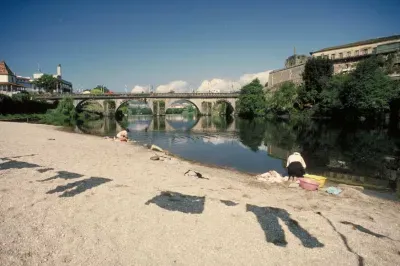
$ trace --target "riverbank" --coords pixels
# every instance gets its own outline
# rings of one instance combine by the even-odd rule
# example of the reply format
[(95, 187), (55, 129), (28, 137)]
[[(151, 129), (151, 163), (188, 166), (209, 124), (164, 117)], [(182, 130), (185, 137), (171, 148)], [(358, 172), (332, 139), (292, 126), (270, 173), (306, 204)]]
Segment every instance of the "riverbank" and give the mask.
[[(294, 265), (335, 263), (341, 265), (391, 265), (400, 263), (399, 203), (377, 199), (354, 191), (346, 191), (340, 198), (322, 192), (309, 192), (298, 189), (290, 189), (285, 185), (270, 185), (258, 183), (247, 175), (223, 169), (212, 168), (176, 159), (161, 161), (152, 161), (148, 159), (156, 153), (139, 146), (105, 140), (98, 137), (64, 132), (53, 126), (18, 123), (0, 122), (0, 157), (3, 161), (0, 165), (0, 265), (81, 265), (170, 265), (244, 265), (277, 264)], [(183, 174), (189, 170), (197, 171), (208, 179), (200, 179)]]

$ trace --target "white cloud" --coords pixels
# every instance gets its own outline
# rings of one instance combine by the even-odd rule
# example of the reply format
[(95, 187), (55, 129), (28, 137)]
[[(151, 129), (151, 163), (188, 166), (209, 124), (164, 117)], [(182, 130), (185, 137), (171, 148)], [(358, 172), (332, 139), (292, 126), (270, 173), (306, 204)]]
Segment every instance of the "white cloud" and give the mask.
[(225, 92), (240, 90), (241, 87), (249, 83), (256, 78), (258, 78), (263, 86), (268, 82), (269, 74), (271, 70), (266, 71), (257, 73), (249, 74), (245, 74), (240, 77), (238, 81), (234, 81), (232, 80), (215, 78), (210, 80), (204, 80), (201, 84), (197, 91), (202, 92), (214, 91)]
[(190, 91), (190, 87), (188, 82), (181, 80), (176, 80), (178, 81), (173, 81), (167, 84), (161, 85), (156, 88), (156, 92), (161, 93), (166, 93), (170, 91), (174, 91), (176, 93), (188, 92)]
[[(251, 73), (242, 75), (237, 81), (227, 79), (215, 78), (208, 80), (203, 80), (199, 86), (196, 91), (199, 92), (207, 92), (212, 91), (227, 92), (240, 90), (241, 87), (249, 83), (256, 78), (258, 78), (263, 86), (268, 82), (269, 74), (271, 70), (266, 71), (257, 73)], [(181, 80), (177, 80), (171, 82), (167, 84), (161, 85), (156, 88), (156, 92), (161, 93), (166, 93), (170, 91), (173, 91), (177, 93), (188, 92), (192, 91), (188, 82)], [(137, 85), (132, 89), (132, 93), (136, 93), (147, 92), (149, 91), (147, 87)]]
[(201, 84), (199, 88), (196, 90), (199, 92), (207, 92), (211, 91), (222, 92), (227, 92), (232, 90), (236, 90), (240, 89), (240, 84), (237, 82), (229, 80), (223, 79), (213, 78), (215, 79), (208, 80), (204, 80)]
[(136, 85), (131, 91), (131, 93), (138, 93), (147, 92), (149, 91), (148, 87), (140, 86), (141, 85)]
[(267, 70), (267, 71), (251, 74), (245, 74), (240, 77), (239, 82), (242, 86), (247, 84), (249, 83), (256, 78), (258, 78), (259, 79), (261, 84), (264, 85), (268, 82), (269, 74), (271, 71), (272, 70)]
[(211, 137), (209, 138), (203, 138), (203, 142), (207, 143), (211, 143), (215, 145), (218, 145), (226, 143), (230, 143), (237, 142), (237, 139), (233, 138), (225, 137)]

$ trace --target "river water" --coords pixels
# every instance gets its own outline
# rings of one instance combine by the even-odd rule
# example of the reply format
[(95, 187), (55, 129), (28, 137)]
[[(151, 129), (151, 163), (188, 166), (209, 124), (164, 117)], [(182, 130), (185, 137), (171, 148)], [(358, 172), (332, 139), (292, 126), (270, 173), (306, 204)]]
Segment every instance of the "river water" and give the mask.
[(398, 129), (392, 130), (383, 126), (349, 125), (336, 125), (326, 122), (304, 121), (277, 121), (255, 120), (249, 121), (231, 117), (185, 117), (181, 115), (168, 115), (164, 117), (142, 116), (132, 116), (118, 122), (109, 118), (93, 121), (78, 121), (75, 131), (91, 134), (106, 136), (113, 136), (122, 128), (127, 127), (131, 130), (129, 137), (143, 144), (155, 144), (183, 158), (220, 167), (225, 167), (251, 173), (263, 173), (272, 169), (285, 175), (286, 159), (291, 152), (300, 151), (305, 159), (308, 173), (324, 175), (333, 180), (344, 181), (351, 183), (367, 183), (373, 186), (386, 187), (391, 179), (395, 177), (399, 162), (400, 135)]

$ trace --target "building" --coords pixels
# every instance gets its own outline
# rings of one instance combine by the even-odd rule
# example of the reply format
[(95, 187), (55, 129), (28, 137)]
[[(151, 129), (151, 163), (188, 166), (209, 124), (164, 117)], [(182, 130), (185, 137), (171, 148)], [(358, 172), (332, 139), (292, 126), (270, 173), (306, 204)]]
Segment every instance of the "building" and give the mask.
[[(58, 93), (73, 93), (73, 88), (72, 83), (63, 79), (62, 78), (61, 64), (60, 63), (57, 67), (57, 73), (52, 75), (52, 76), (58, 80), (56, 90), (53, 92)], [(37, 73), (33, 74), (33, 80), (36, 80), (40, 78), (45, 73)], [(36, 88), (35, 88), (36, 90), (38, 89)]]
[(4, 94), (12, 94), (17, 92), (21, 90), (22, 86), (18, 84), (16, 75), (14, 74), (8, 66), (5, 61), (1, 61), (0, 64), (0, 92)]
[(334, 64), (334, 74), (347, 72), (352, 70), (358, 62), (373, 55), (381, 55), (386, 57), (390, 54), (398, 53), (400, 50), (400, 35), (393, 35), (393, 36), (371, 39), (342, 45), (325, 48), (311, 53), (309, 54), (313, 57), (324, 58), (328, 58), (332, 60)]
[(38, 92), (39, 90), (40, 89), (36, 88), (32, 82), (32, 79), (29, 77), (27, 77), (17, 76), (17, 83), (22, 86), (21, 89), (21, 90), (31, 92)]
[(309, 57), (305, 55), (299, 55), (295, 54), (285, 59), (285, 68), (280, 69), (271, 71), (269, 75), (268, 84), (268, 89), (273, 89), (277, 87), (284, 82), (289, 81), (299, 85), (302, 81), (302, 74), (304, 70), (305, 64)]

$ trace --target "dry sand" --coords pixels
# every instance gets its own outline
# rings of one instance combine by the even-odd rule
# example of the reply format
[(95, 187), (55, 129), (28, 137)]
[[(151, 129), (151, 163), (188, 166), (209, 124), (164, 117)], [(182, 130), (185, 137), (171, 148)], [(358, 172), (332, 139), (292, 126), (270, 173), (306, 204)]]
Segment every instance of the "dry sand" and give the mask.
[[(51, 126), (0, 122), (0, 227), (0, 265), (307, 265), (400, 265), (400, 221), (399, 204), (366, 196), (355, 190), (342, 197), (330, 195), (324, 192), (309, 192), (276, 184), (272, 185), (256, 183), (253, 178), (240, 173), (198, 165), (176, 159), (165, 161), (150, 161), (155, 152), (127, 143), (119, 143), (105, 140), (99, 137), (62, 132)], [(200, 179), (183, 175), (189, 168), (199, 172), (210, 179)]]

